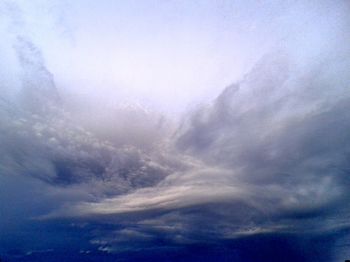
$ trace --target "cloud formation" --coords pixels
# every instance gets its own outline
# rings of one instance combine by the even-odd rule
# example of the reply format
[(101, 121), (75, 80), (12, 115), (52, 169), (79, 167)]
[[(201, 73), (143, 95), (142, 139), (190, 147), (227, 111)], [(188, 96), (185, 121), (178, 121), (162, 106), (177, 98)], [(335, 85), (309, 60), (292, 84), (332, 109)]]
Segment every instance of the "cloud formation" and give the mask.
[[(209, 107), (201, 108), (187, 119), (176, 135), (177, 150), (189, 154), (181, 160), (188, 164), (189, 169), (169, 175), (154, 187), (142, 189), (129, 194), (95, 203), (78, 204), (76, 212), (84, 215), (115, 214), (137, 212), (145, 212), (149, 210), (165, 210), (169, 211), (199, 205), (222, 204), (230, 206), (229, 202), (238, 209), (248, 209), (250, 214), (271, 219), (278, 231), (305, 231), (304, 218), (309, 223), (317, 223), (318, 231), (334, 228), (322, 219), (329, 218), (336, 219), (331, 216), (340, 209), (344, 210), (344, 204), (349, 196), (347, 190), (349, 181), (347, 177), (348, 163), (347, 129), (350, 122), (347, 116), (349, 98), (345, 96), (335, 98), (329, 102), (329, 96), (310, 94), (311, 99), (297, 107), (294, 103), (300, 103), (299, 94), (308, 92), (309, 83), (301, 82), (296, 75), (288, 76), (286, 57), (273, 55), (263, 59), (241, 83), (228, 87)], [(227, 213), (227, 220), (240, 219), (242, 212), (235, 214)], [(270, 225), (264, 230), (264, 223), (258, 222), (254, 225), (260, 231), (271, 230)], [(245, 228), (246, 218), (241, 226)], [(337, 223), (341, 228), (347, 225)], [(236, 233), (242, 233), (239, 227)], [(300, 83), (304, 86), (294, 86)], [(292, 95), (287, 91), (292, 89)], [(307, 227), (312, 231), (314, 227)], [(282, 77), (280, 71), (285, 73)]]
[[(4, 75), (9, 71), (18, 78), (1, 77), (0, 118), (0, 172), (1, 222), (0, 254), (10, 261), (38, 261), (51, 257), (52, 261), (69, 260), (97, 261), (102, 258), (108, 261), (142, 260), (164, 261), (169, 253), (171, 261), (212, 261), (216, 258), (239, 261), (293, 261), (334, 261), (348, 255), (350, 224), (349, 186), (350, 126), (350, 79), (347, 71), (350, 66), (350, 51), (348, 47), (338, 46), (332, 39), (349, 39), (350, 33), (344, 29), (350, 21), (342, 16), (330, 24), (336, 29), (315, 50), (304, 53), (294, 47), (304, 45), (313, 37), (297, 35), (293, 41), (282, 43), (260, 58), (247, 74), (238, 81), (227, 87), (210, 104), (200, 105), (179, 117), (181, 121), (148, 109), (136, 103), (114, 104), (73, 96), (66, 90), (61, 90), (45, 61), (43, 53), (31, 36), (21, 31), (23, 21), (19, 7), (6, 3), (1, 5), (9, 28), (0, 28), (8, 40), (0, 45), (11, 63), (8, 69), (1, 64)], [(311, 23), (305, 30), (311, 32), (315, 25)], [(319, 34), (330, 33), (326, 29)]]

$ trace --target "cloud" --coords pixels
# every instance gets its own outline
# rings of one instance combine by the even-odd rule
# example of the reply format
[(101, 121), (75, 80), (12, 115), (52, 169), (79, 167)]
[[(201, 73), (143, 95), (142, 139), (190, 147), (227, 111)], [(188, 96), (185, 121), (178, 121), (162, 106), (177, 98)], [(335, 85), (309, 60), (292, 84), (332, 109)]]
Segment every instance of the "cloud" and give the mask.
[[(1, 197), (5, 203), (1, 208), (2, 220), (13, 229), (16, 223), (31, 228), (26, 235), (19, 228), (12, 233), (16, 236), (24, 235), (19, 253), (32, 255), (48, 249), (56, 254), (62, 240), (72, 232), (70, 254), (105, 256), (111, 258), (116, 254), (130, 258), (151, 257), (162, 260), (167, 252), (178, 258), (212, 260), (214, 256), (240, 261), (259, 260), (272, 261), (282, 256), (287, 261), (328, 261), (334, 259), (336, 251), (347, 253), (336, 245), (348, 239), (350, 226), (349, 186), (350, 126), (350, 96), (347, 91), (350, 81), (348, 72), (350, 57), (347, 47), (336, 47), (331, 40), (322, 56), (318, 50), (308, 55), (294, 51), (294, 43), (270, 52), (261, 58), (241, 80), (227, 87), (209, 105), (201, 105), (183, 117), (181, 123), (136, 104), (116, 105), (79, 97), (72, 97), (69, 92), (62, 94), (43, 58), (43, 54), (32, 38), (14, 31), (9, 55), (13, 59), (19, 79), (16, 94), (2, 93), (0, 101), (0, 161)], [(48, 246), (28, 241), (29, 235), (51, 230), (58, 236), (48, 235)], [(12, 240), (7, 236), (0, 244), (11, 246)], [(6, 248), (1, 248), (0, 252), (9, 252)], [(337, 40), (339, 31), (333, 35)], [(287, 250), (284, 255), (278, 250)], [(328, 52), (331, 45), (334, 52)]]
[[(89, 129), (74, 114), (61, 107), (54, 107), (50, 118), (44, 115), (27, 112), (3, 102), (2, 119), (2, 158), (0, 166), (3, 172), (9, 175), (29, 176), (44, 182), (46, 189), (45, 197), (57, 199), (57, 207), (37, 215), (41, 222), (64, 218), (84, 220), (93, 225), (99, 221), (108, 221), (115, 230), (112, 235), (102, 225), (91, 243), (101, 252), (116, 253), (152, 249), (161, 240), (165, 247), (177, 246), (182, 248), (196, 243), (209, 244), (218, 241), (235, 241), (263, 236), (276, 236), (282, 234), (284, 241), (290, 241), (289, 234), (299, 239), (305, 237), (320, 238), (333, 232), (342, 235), (350, 226), (344, 219), (349, 216), (348, 193), (348, 122), (349, 97), (335, 95), (327, 98), (318, 88), (308, 89), (318, 80), (313, 78), (311, 82), (300, 81), (306, 77), (290, 73), (290, 63), (285, 54), (265, 56), (243, 81), (229, 87), (210, 105), (200, 108), (186, 119), (171, 138), (167, 135), (153, 131), (160, 143), (143, 149), (132, 143), (122, 145), (123, 135), (108, 136)], [(303, 104), (298, 98), (305, 94)], [(105, 244), (97, 244), (97, 239)], [(150, 118), (154, 125), (159, 124)]]
[[(171, 156), (188, 168), (180, 171), (174, 170), (157, 183), (150, 187), (133, 190), (128, 193), (108, 198), (95, 202), (81, 202), (66, 206), (64, 210), (57, 210), (46, 217), (84, 217), (91, 222), (105, 216), (112, 223), (121, 224), (128, 228), (128, 220), (137, 225), (136, 232), (157, 238), (161, 237), (168, 245), (172, 245), (251, 238), (267, 235), (291, 234), (297, 238), (307, 236), (311, 238), (321, 238), (332, 233), (340, 234), (349, 228), (349, 223), (344, 222), (344, 218), (349, 216), (349, 208), (346, 201), (350, 197), (347, 189), (349, 182), (347, 175), (349, 146), (347, 145), (349, 124), (348, 112), (350, 103), (349, 97), (333, 93), (326, 97), (323, 88), (329, 88), (324, 80), (322, 86), (313, 86), (319, 81), (315, 75), (310, 82), (305, 81), (305, 75), (298, 75), (293, 67), (289, 72), (290, 62), (285, 54), (265, 56), (246, 78), (239, 83), (229, 87), (210, 105), (199, 109), (186, 119), (175, 135), (176, 154)], [(111, 252), (117, 252), (115, 240), (109, 242)], [(338, 93), (343, 94), (342, 86), (338, 86)], [(300, 97), (305, 94), (302, 104)]]

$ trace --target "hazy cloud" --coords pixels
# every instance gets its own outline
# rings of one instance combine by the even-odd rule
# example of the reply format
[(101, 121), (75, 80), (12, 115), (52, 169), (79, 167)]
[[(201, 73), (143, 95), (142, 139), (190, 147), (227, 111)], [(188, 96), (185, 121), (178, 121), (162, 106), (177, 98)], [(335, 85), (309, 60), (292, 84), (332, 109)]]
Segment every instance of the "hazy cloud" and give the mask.
[[(271, 39), (270, 48), (240, 80), (227, 87), (209, 103), (198, 105), (180, 116), (162, 113), (135, 102), (121, 104), (96, 92), (79, 96), (76, 91), (55, 80), (55, 76), (45, 60), (45, 54), (33, 32), (26, 28), (29, 23), (21, 4), (0, 3), (0, 16), (6, 26), (0, 26), (0, 33), (6, 39), (0, 46), (7, 62), (0, 62), (0, 166), (1, 228), (0, 253), (11, 261), (38, 261), (54, 254), (58, 260), (90, 259), (97, 260), (101, 258), (127, 260), (153, 259), (163, 262), (167, 253), (174, 255), (170, 261), (212, 261), (214, 256), (220, 260), (251, 261), (276, 261), (282, 257), (287, 261), (334, 261), (341, 255), (346, 257), (350, 226), (349, 186), (350, 128), (350, 80), (348, 72), (350, 64), (350, 49), (344, 44), (349, 38), (349, 19), (342, 13), (349, 6), (340, 0), (339, 7), (331, 9), (330, 15), (322, 18), (323, 11), (331, 4), (302, 3), (267, 6), (267, 10), (279, 10), (278, 15), (270, 21), (265, 13), (250, 25), (251, 30), (264, 23), (283, 39)], [(238, 5), (245, 14), (255, 4)], [(278, 21), (285, 25), (288, 38), (280, 27)]]

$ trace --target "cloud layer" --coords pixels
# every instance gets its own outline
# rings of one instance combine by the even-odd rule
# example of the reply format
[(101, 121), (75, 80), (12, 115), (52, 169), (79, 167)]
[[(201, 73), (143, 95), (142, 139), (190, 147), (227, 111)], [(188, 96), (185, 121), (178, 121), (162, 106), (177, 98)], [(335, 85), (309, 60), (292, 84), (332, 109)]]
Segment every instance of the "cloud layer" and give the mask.
[[(259, 59), (247, 74), (238, 81), (227, 87), (208, 104), (198, 106), (175, 119), (135, 103), (117, 104), (103, 103), (98, 99), (74, 96), (59, 87), (47, 66), (43, 54), (31, 36), (22, 31), (21, 10), (15, 5), (5, 3), (0, 5), (6, 26), (0, 28), (7, 41), (0, 45), (8, 61), (15, 61), (8, 68), (1, 63), (0, 132), (0, 189), (1, 206), (0, 255), (9, 261), (56, 261), (69, 260), (92, 261), (149, 261), (233, 261), (290, 261), (336, 261), (348, 257), (350, 221), (349, 165), (350, 149), (350, 100), (349, 85), (350, 51), (348, 47), (338, 46), (334, 39), (348, 39), (350, 34), (344, 25), (349, 25), (349, 19), (330, 20), (335, 30), (312, 50), (307, 45), (311, 33), (300, 43), (302, 36), (280, 44)], [(296, 49), (296, 45), (308, 49), (305, 53)]]

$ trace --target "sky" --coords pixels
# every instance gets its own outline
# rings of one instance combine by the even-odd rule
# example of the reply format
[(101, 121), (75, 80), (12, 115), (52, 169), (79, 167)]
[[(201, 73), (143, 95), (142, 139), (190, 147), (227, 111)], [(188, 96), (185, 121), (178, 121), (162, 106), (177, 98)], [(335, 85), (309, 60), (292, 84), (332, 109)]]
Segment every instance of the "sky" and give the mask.
[(262, 261), (344, 261), (350, 258), (350, 193), (349, 166), (350, 54), (350, 5), (348, 1), (158, 1), (96, 1), (2, 0), (0, 7), (0, 260), (5, 261), (231, 261), (241, 262)]

